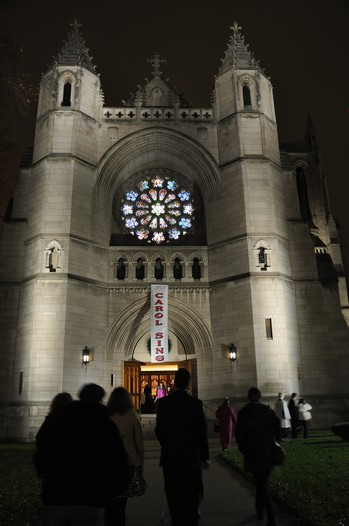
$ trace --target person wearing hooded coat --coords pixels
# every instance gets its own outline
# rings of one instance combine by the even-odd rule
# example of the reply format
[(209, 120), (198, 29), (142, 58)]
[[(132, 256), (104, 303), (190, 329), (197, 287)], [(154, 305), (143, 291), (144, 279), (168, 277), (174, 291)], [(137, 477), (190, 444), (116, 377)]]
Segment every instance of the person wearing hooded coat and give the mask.
[(245, 470), (252, 473), (256, 484), (256, 490), (255, 505), (257, 518), (262, 520), (265, 512), (267, 516), (268, 520), (267, 526), (276, 526), (272, 504), (267, 485), (270, 474), (274, 466), (272, 459), (272, 452), (275, 440), (279, 442), (281, 433), (280, 422), (274, 411), (268, 406), (260, 402), (261, 398), (261, 391), (253, 386), (248, 393), (248, 402), (238, 413), (235, 435), (238, 447), (240, 451), (244, 456), (244, 464)]

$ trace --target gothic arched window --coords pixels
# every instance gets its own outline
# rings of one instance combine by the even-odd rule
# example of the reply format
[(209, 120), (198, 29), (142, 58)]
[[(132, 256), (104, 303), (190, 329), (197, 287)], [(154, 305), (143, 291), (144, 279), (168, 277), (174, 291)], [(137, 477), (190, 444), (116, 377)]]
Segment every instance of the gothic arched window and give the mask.
[(243, 100), (244, 108), (250, 108), (252, 107), (251, 100), (251, 95), (249, 86), (245, 84), (242, 89), (243, 95)]
[(141, 280), (143, 280), (145, 276), (145, 270), (144, 261), (142, 258), (138, 258), (137, 260), (136, 267), (136, 279)]
[(177, 256), (174, 261), (173, 270), (173, 275), (174, 279), (182, 279), (182, 268), (181, 261)]
[(195, 218), (194, 214), (195, 210), (192, 195), (188, 188), (177, 181), (168, 177), (153, 176), (142, 180), (126, 191), (121, 202), (121, 219), (125, 230), (141, 240), (158, 244), (175, 241), (186, 235), (192, 227)]
[(201, 279), (201, 267), (199, 259), (196, 256), (194, 259), (193, 257), (192, 268), (192, 275), (193, 279)]
[(162, 258), (157, 258), (155, 264), (154, 275), (155, 279), (159, 279), (159, 280), (163, 279), (164, 275), (164, 272), (163, 263), (161, 259)]
[(61, 106), (65, 106), (67, 107), (71, 106), (71, 89), (72, 87), (70, 82), (66, 82), (64, 85), (63, 92), (63, 99), (61, 105)]
[(124, 280), (126, 276), (126, 270), (125, 261), (123, 258), (119, 258), (118, 262), (117, 263), (117, 276), (116, 276), (118, 280)]
[(303, 168), (299, 167), (296, 171), (296, 178), (298, 193), (299, 204), (300, 210), (301, 219), (308, 221), (311, 215), (310, 210), (308, 196), (306, 179), (305, 174)]

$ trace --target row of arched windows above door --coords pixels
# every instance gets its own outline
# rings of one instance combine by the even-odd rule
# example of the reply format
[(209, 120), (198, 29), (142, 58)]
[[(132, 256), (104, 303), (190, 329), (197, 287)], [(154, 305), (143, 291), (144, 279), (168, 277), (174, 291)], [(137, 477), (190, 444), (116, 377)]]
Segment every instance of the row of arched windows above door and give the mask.
[(170, 278), (180, 280), (186, 277), (190, 277), (196, 280), (200, 280), (203, 276), (203, 261), (196, 257), (186, 263), (185, 261), (178, 257), (174, 258), (170, 263), (166, 263), (163, 259), (159, 257), (151, 264), (141, 257), (131, 264), (123, 257), (117, 258), (115, 269), (115, 276), (117, 280), (124, 280), (130, 278), (135, 278), (138, 280), (143, 280), (147, 278), (152, 278), (159, 280)]

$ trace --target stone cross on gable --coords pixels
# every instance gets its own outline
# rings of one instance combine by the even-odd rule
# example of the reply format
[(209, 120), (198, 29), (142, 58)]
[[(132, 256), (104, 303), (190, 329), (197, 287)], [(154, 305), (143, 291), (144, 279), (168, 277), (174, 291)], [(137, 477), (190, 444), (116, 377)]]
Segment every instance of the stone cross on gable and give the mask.
[(70, 23), (70, 25), (73, 29), (78, 30), (79, 30), (80, 27), (82, 27), (82, 24), (77, 22), (76, 18), (73, 23)]
[(240, 32), (241, 28), (236, 21), (234, 21), (233, 26), (230, 27), (230, 29), (232, 29), (234, 33), (235, 34)]
[(147, 62), (151, 64), (154, 70), (152, 72), (152, 76), (161, 76), (162, 74), (162, 72), (160, 70), (160, 64), (162, 63), (166, 63), (167, 61), (168, 60), (164, 59), (161, 58), (159, 53), (157, 52), (155, 52), (152, 58), (147, 60)]

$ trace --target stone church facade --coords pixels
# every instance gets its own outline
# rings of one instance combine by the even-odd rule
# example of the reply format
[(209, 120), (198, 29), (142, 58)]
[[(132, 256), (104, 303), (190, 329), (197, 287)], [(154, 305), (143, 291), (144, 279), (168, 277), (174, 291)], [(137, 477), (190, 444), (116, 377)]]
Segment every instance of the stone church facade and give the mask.
[[(1, 438), (32, 440), (54, 395), (63, 390), (75, 395), (84, 382), (98, 382), (109, 392), (117, 385), (124, 384), (131, 392), (137, 407), (144, 381), (170, 377), (177, 366), (186, 365), (192, 371), (192, 391), (207, 403), (227, 395), (242, 401), (249, 387), (256, 384), (271, 401), (280, 390), (288, 394), (294, 391), (319, 400), (332, 400), (345, 411), (349, 344), (347, 291), (336, 226), (329, 212), (325, 181), (314, 130), (309, 121), (303, 141), (279, 144), (272, 85), (245, 43), (240, 29), (235, 22), (215, 83), (212, 108), (191, 107), (161, 73), (164, 60), (156, 53), (150, 61), (151, 76), (122, 107), (105, 107), (100, 81), (77, 24), (73, 26), (54, 63), (41, 79), (34, 150), (24, 158), (0, 247), (1, 316), (0, 401)], [(150, 363), (150, 285), (168, 284), (170, 362), (157, 366)], [(230, 361), (229, 352), (236, 349), (237, 360)]]

